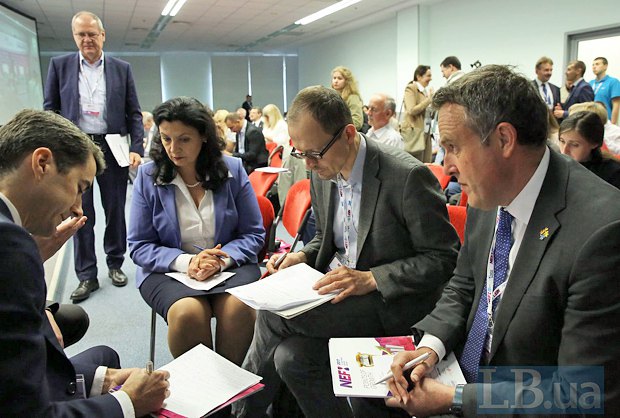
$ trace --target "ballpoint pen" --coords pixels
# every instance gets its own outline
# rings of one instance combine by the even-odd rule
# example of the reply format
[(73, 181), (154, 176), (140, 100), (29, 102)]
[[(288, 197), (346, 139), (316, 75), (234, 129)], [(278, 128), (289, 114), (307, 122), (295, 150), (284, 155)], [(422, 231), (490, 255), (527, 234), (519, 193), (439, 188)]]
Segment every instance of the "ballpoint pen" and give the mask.
[[(193, 247), (200, 251), (204, 251), (206, 249), (197, 245), (193, 245)], [(215, 257), (220, 258), (218, 259), (224, 260), (226, 257), (219, 255), (215, 255)]]
[[(401, 370), (405, 371), (410, 369), (414, 367), (414, 366), (423, 362), (430, 357), (430, 353), (428, 352), (427, 352), (406, 363)], [(389, 372), (386, 376), (376, 382), (375, 381), (375, 385), (382, 383), (392, 378), (393, 378), (393, 376), (392, 372)]]
[(151, 374), (153, 371), (153, 362), (149, 360), (149, 361), (146, 362), (146, 368), (145, 366), (146, 372), (147, 374)]

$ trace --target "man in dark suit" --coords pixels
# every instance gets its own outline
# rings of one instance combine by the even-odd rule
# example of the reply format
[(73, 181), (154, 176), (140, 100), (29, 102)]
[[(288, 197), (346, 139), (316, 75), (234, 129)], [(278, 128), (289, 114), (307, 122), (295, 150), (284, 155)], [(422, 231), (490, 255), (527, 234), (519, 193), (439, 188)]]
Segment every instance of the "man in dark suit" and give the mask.
[(254, 107), (250, 110), (249, 117), (249, 118), (252, 124), (256, 127), (262, 132), (264, 123), (262, 119), (262, 109), (259, 107)]
[(560, 96), (560, 88), (549, 82), (552, 75), (553, 67), (553, 62), (550, 57), (542, 56), (536, 63), (535, 70), (537, 78), (531, 81), (539, 92), (548, 109), (553, 110), (556, 104), (560, 104), (561, 101)]
[(594, 93), (592, 87), (583, 78), (586, 68), (585, 63), (578, 60), (574, 60), (569, 63), (565, 73), (567, 85), (570, 84), (571, 88), (568, 97), (564, 103), (556, 105), (554, 109), (554, 116), (560, 120), (568, 117), (568, 113), (569, 109), (573, 104), (593, 101), (594, 97)]
[[(0, 403), (3, 416), (37, 417), (102, 416), (110, 417), (141, 416), (159, 409), (168, 393), (168, 372), (147, 373), (144, 369), (119, 369), (119, 359), (115, 351), (105, 346), (94, 347), (70, 359), (66, 357), (45, 315), (46, 291), (41, 250), (31, 235), (50, 236), (61, 221), (69, 216), (82, 217), (81, 201), (83, 193), (90, 187), (96, 174), (104, 169), (105, 163), (100, 149), (81, 131), (65, 119), (50, 112), (23, 110), (0, 129), (0, 319)], [(110, 395), (108, 391), (122, 384), (122, 389)], [(84, 384), (80, 384), (78, 374), (83, 375)]]
[[(445, 201), (436, 178), (422, 163), (402, 151), (368, 140), (356, 131), (349, 108), (335, 90), (316, 86), (304, 89), (296, 97), (290, 109), (288, 124), (295, 151), (292, 155), (305, 160), (308, 169), (312, 170), (312, 204), (316, 220), (316, 236), (301, 251), (288, 254), (278, 269), (283, 269), (304, 262), (327, 274), (314, 285), (320, 294), (341, 291), (332, 302), (320, 306), (289, 320), (267, 311), (259, 311), (253, 340), (243, 367), (264, 377), (265, 390), (240, 405), (240, 416), (262, 417), (282, 378), (296, 397), (306, 417), (351, 415), (347, 399), (334, 397), (331, 383), (327, 345), (329, 337), (380, 336), (402, 335), (408, 333), (407, 320), (421, 318), (432, 309), (453, 268), (458, 249), (458, 238), (448, 220)], [(271, 273), (276, 270), (273, 256), (266, 266)]]
[[(102, 148), (108, 169), (97, 177), (106, 219), (104, 248), (107, 255), (108, 275), (114, 286), (125, 286), (128, 278), (121, 269), (126, 249), (125, 203), (128, 178), (128, 166), (121, 167), (113, 155), (105, 139), (106, 134), (130, 135), (129, 167), (135, 168), (140, 164), (143, 148), (143, 132), (142, 117), (130, 65), (115, 58), (104, 56), (102, 50), (106, 35), (101, 20), (91, 12), (79, 12), (72, 19), (73, 37), (80, 52), (52, 58), (49, 67), (45, 90), (44, 109), (55, 111), (74, 123)], [(92, 188), (83, 197), (84, 212), (88, 219), (87, 224), (76, 233), (74, 240), (75, 270), (80, 283), (71, 296), (74, 303), (87, 299), (91, 292), (99, 289), (94, 231), (95, 215)]]
[(241, 158), (248, 175), (257, 168), (266, 166), (268, 159), (268, 152), (265, 145), (265, 140), (261, 131), (251, 123), (246, 120), (235, 113), (230, 113), (225, 117), (225, 122), (229, 129), (236, 133), (236, 142), (233, 156)]
[(241, 107), (246, 111), (244, 116), (247, 121), (251, 123), (250, 116), (250, 112), (253, 107), (252, 100), (252, 96), (250, 95), (246, 95), (246, 100), (243, 102)]
[[(620, 340), (620, 304), (618, 300), (618, 266), (620, 262), (620, 192), (577, 164), (546, 147), (548, 112), (530, 82), (506, 67), (493, 65), (474, 70), (457, 82), (438, 91), (433, 98), (433, 106), (438, 109), (441, 144), (446, 150), (444, 170), (458, 179), (469, 198), (465, 240), (454, 273), (435, 309), (413, 327), (424, 335), (416, 351), (398, 354), (392, 366), (395, 378), (388, 383), (395, 396), (387, 404), (402, 407), (415, 416), (438, 415), (449, 411), (459, 416), (477, 416), (492, 397), (503, 414), (515, 413), (519, 402), (507, 402), (509, 391), (513, 400), (519, 384), (517, 378), (494, 381), (478, 369), (483, 366), (508, 366), (513, 370), (526, 367), (551, 366), (554, 376), (535, 388), (543, 408), (554, 404), (556, 384), (566, 390), (570, 382), (577, 392), (592, 375), (572, 376), (563, 366), (602, 366), (604, 370), (604, 409), (608, 416), (620, 411), (620, 346), (609, 342)], [(423, 375), (446, 354), (454, 350), (457, 354), (468, 385), (447, 386)], [(405, 362), (428, 351), (431, 358), (413, 370), (411, 378), (415, 385), (410, 392), (401, 370)], [(568, 402), (561, 409), (564, 414), (576, 413)], [(587, 408), (582, 401), (575, 399), (576, 407)], [(596, 386), (602, 391), (602, 378)]]

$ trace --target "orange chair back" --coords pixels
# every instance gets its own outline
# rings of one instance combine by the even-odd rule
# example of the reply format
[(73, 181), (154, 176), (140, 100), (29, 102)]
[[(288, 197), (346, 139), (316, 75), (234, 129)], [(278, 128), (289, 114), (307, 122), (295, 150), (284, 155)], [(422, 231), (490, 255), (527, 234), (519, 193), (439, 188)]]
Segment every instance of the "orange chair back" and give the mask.
[(463, 191), (461, 191), (461, 197), (458, 205), (461, 206), (466, 207), (467, 205), (468, 199), (468, 195)]
[(288, 233), (293, 237), (295, 237), (304, 217), (306, 211), (310, 209), (311, 205), (310, 186), (310, 179), (303, 179), (293, 184), (290, 188), (286, 197), (282, 214), (282, 222)]
[(466, 207), (463, 206), (447, 205), (448, 214), (451, 223), (455, 229), (460, 239), (461, 244), (463, 243), (464, 239), (466, 220)]
[(269, 173), (254, 171), (249, 175), (250, 182), (254, 191), (257, 196), (266, 196), (269, 191), (276, 180), (278, 175), (274, 173)]
[(265, 197), (261, 195), (256, 195), (258, 203), (261, 213), (263, 221), (263, 225), (266, 232), (266, 235), (264, 247), (261, 250), (258, 255), (258, 261), (262, 262), (266, 256), (268, 244), (267, 241), (267, 235), (271, 229), (275, 216), (274, 209), (272, 203)]
[(426, 163), (426, 166), (431, 170), (438, 180), (443, 191), (444, 190), (446, 189), (450, 181), (451, 176), (444, 174), (443, 167), (439, 165), (436, 164)]

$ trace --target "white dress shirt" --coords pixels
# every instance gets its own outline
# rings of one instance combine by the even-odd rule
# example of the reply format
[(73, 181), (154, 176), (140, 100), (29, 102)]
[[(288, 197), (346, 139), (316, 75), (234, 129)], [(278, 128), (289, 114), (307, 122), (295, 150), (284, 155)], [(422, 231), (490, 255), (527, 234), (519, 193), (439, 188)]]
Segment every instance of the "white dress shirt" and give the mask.
[(79, 53), (80, 65), (79, 67), (78, 82), (80, 109), (79, 114), (78, 125), (83, 132), (91, 134), (107, 134), (106, 109), (106, 83), (104, 69), (104, 55), (102, 51), (102, 56), (94, 65), (87, 62), (81, 53)]
[(389, 123), (384, 126), (376, 130), (372, 126), (368, 131), (366, 135), (369, 138), (377, 141), (394, 147), (398, 149), (404, 149), (404, 143), (402, 137), (399, 132), (392, 128)]

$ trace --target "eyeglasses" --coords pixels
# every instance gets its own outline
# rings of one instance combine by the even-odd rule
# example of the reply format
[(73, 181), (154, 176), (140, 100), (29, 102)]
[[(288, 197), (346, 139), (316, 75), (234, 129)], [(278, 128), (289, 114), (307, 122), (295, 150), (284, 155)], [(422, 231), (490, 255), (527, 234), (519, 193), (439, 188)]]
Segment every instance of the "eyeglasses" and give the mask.
[(77, 33), (74, 33), (74, 36), (80, 39), (82, 39), (87, 38), (94, 39), (100, 36), (101, 34), (101, 33), (81, 32)]
[(313, 151), (303, 152), (297, 151), (294, 147), (291, 152), (290, 155), (298, 159), (305, 159), (320, 160), (336, 141), (340, 136), (343, 132), (347, 125), (345, 125), (337, 131), (335, 135), (331, 139), (324, 147), (321, 151)]

